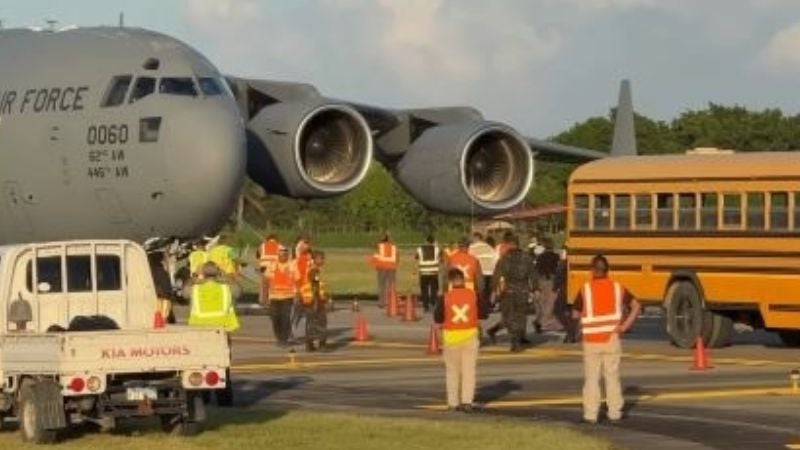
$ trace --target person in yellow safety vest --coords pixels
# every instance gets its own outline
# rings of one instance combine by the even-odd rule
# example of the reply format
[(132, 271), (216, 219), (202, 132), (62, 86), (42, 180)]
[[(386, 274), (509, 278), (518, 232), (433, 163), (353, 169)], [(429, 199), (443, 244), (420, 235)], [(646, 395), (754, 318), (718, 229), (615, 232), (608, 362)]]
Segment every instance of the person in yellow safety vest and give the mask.
[(603, 255), (596, 255), (591, 261), (592, 279), (584, 284), (573, 303), (573, 317), (581, 321), (583, 340), (583, 351), (585, 382), (583, 392), (583, 421), (590, 423), (597, 423), (601, 402), (601, 378), (605, 378), (605, 394), (607, 406), (607, 418), (613, 423), (623, 419), (624, 398), (622, 394), (620, 377), (621, 345), (621, 336), (628, 331), (639, 314), (641, 307), (630, 292), (621, 285), (608, 277), (609, 263)]
[(268, 277), (269, 286), (268, 290), (270, 315), (272, 322), (274, 334), (279, 346), (285, 346), (289, 344), (291, 329), (291, 314), (297, 292), (297, 283), (299, 279), (296, 266), (289, 258), (289, 250), (282, 245), (279, 250), (279, 258)]
[(191, 281), (185, 288), (187, 296), (191, 299), (191, 305), (188, 326), (206, 326), (221, 327), (230, 332), (236, 331), (240, 326), (235, 310), (234, 300), (238, 293), (231, 278), (225, 275), (213, 261), (204, 263), (200, 271), (200, 277)]
[(193, 249), (188, 258), (189, 262), (190, 273), (191, 277), (199, 277), (201, 269), (204, 264), (209, 261), (209, 257), (208, 253), (205, 248), (201, 242), (197, 242), (193, 244)]
[(380, 241), (376, 247), (376, 253), (372, 254), (371, 262), (377, 273), (378, 293), (379, 307), (382, 308), (386, 306), (392, 293), (393, 289), (396, 289), (396, 272), (398, 264), (398, 259), (397, 248), (391, 241), (388, 233), (384, 233)]
[(222, 238), (219, 242), (209, 249), (208, 254), (209, 260), (215, 263), (224, 274), (231, 276), (238, 274), (238, 262), (234, 253), (234, 249), (225, 243), (224, 238)]
[(307, 351), (311, 352), (315, 351), (314, 340), (318, 341), (320, 350), (326, 350), (327, 328), (327, 304), (329, 300), (324, 283), (322, 279), (322, 269), (325, 259), (325, 254), (321, 251), (314, 251), (312, 257), (312, 264), (305, 279), (301, 280), (301, 286), (300, 291), (306, 322), (306, 334), (305, 338)]

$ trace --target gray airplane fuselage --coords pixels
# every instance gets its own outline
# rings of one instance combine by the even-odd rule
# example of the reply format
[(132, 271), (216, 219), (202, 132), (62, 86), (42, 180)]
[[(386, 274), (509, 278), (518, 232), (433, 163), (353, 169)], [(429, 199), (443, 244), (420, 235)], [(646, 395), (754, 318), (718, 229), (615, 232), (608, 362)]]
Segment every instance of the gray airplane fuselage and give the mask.
[(89, 28), (57, 32), (44, 32), (25, 30), (0, 30), (0, 244), (74, 238), (105, 238), (194, 237), (218, 228), (230, 213), (244, 181), (246, 164), (244, 124), (234, 99), (217, 70), (205, 57), (184, 44), (165, 35), (137, 29)]

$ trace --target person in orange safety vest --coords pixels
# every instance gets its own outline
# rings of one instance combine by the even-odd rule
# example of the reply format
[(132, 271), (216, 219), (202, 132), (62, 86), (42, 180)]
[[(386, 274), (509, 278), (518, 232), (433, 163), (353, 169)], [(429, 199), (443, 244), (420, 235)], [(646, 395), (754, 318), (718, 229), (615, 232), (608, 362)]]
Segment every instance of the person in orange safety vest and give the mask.
[(445, 295), (443, 300), (438, 302), (434, 314), (435, 321), (441, 325), (443, 345), (443, 357), (446, 369), (446, 381), (448, 409), (472, 413), (476, 382), (477, 359), (479, 347), (479, 320), (481, 306), (477, 299), (477, 295), (475, 291), (466, 287), (464, 274), (458, 268), (451, 268), (448, 272), (448, 280), (452, 287)]
[(286, 247), (280, 246), (278, 262), (273, 266), (268, 278), (269, 286), (268, 290), (270, 315), (272, 321), (274, 334), (280, 346), (288, 345), (291, 333), (291, 315), (297, 293), (297, 285), (299, 278), (295, 263), (289, 260), (289, 252)]
[(605, 396), (608, 409), (607, 416), (610, 422), (621, 421), (624, 404), (620, 379), (621, 335), (628, 331), (639, 314), (641, 307), (630, 292), (619, 283), (608, 278), (609, 264), (605, 256), (597, 255), (591, 261), (592, 279), (584, 284), (573, 303), (573, 317), (580, 320), (583, 336), (583, 343), (585, 382), (583, 392), (583, 421), (590, 423), (597, 423), (601, 401), (601, 377), (605, 380)]
[(387, 305), (390, 296), (396, 288), (396, 272), (398, 264), (398, 254), (396, 245), (391, 240), (388, 233), (385, 233), (376, 247), (376, 251), (371, 258), (371, 264), (376, 270), (377, 275), (379, 307), (383, 308)]

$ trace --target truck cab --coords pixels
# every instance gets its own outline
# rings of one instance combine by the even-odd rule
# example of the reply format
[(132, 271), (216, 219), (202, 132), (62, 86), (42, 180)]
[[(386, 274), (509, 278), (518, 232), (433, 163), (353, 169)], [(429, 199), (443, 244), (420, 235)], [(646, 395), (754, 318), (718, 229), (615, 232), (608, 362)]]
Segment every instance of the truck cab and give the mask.
[(227, 332), (215, 327), (200, 328), (176, 325), (154, 328), (157, 300), (147, 255), (140, 245), (124, 240), (85, 240), (0, 246), (0, 428), (5, 417), (17, 417), (24, 440), (45, 443), (56, 439), (58, 431), (75, 424), (91, 422), (107, 429), (115, 427), (117, 419), (158, 415), (166, 431), (184, 434), (195, 433), (205, 417), (203, 398), (211, 391), (218, 391), (220, 399), (230, 400), (230, 351)]

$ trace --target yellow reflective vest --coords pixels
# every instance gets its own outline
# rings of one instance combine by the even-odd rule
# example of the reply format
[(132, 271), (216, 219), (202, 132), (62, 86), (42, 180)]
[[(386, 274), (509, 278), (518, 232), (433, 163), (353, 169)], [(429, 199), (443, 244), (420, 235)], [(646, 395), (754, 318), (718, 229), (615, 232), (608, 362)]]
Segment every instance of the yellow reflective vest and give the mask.
[(188, 324), (192, 326), (208, 326), (221, 327), (230, 332), (237, 330), (240, 326), (234, 308), (231, 289), (228, 284), (212, 280), (206, 280), (192, 286), (191, 309)]
[(210, 249), (208, 253), (208, 258), (217, 265), (224, 274), (231, 275), (236, 272), (236, 266), (233, 255), (233, 248), (223, 244), (219, 244)]
[(204, 250), (195, 250), (189, 254), (189, 261), (190, 271), (193, 275), (199, 273), (203, 265), (204, 264), (209, 261), (209, 257), (208, 253)]

